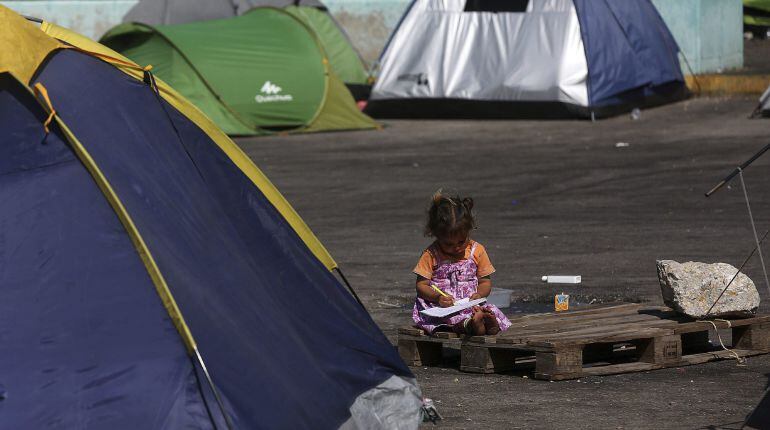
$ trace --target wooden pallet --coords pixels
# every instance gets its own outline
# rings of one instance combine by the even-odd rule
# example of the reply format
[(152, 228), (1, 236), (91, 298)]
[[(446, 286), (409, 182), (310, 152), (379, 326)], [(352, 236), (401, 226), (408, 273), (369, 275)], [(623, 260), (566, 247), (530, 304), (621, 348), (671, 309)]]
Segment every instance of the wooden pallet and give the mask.
[[(512, 327), (498, 336), (461, 337), (451, 333), (439, 333), (435, 336), (427, 336), (420, 329), (406, 328), (399, 330), (398, 348), (401, 356), (408, 364), (416, 366), (431, 366), (441, 363), (443, 347), (460, 348), (460, 370), (477, 373), (497, 373), (534, 367), (534, 378), (549, 380), (573, 379), (593, 375), (604, 375), (692, 365), (733, 357), (727, 350), (717, 349), (709, 342), (709, 331), (714, 327), (709, 323), (691, 320), (665, 307), (634, 304), (619, 304), (568, 312), (528, 315), (511, 319)], [(770, 314), (727, 321), (714, 321), (718, 329), (731, 329), (733, 342), (728, 346), (741, 357), (770, 353)]]

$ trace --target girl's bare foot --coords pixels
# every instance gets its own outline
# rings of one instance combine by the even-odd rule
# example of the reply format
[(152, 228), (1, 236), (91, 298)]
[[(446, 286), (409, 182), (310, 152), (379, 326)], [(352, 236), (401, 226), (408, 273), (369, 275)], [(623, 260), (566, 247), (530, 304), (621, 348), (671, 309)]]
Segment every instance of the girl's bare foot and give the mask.
[(481, 312), (485, 329), (485, 333), (488, 335), (496, 335), (500, 332), (500, 328), (496, 317), (492, 311), (486, 308), (483, 308), (482, 312)]
[(467, 334), (469, 335), (482, 336), (486, 334), (484, 319), (484, 314), (481, 310), (476, 312), (474, 312), (470, 320), (467, 325)]

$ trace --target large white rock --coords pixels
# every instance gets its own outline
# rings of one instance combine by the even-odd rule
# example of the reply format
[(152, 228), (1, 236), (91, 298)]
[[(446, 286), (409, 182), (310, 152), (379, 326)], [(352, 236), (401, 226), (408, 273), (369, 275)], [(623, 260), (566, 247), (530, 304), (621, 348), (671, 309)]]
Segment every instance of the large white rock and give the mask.
[[(657, 268), (663, 299), (666, 305), (681, 313), (697, 319), (706, 317), (708, 311), (717, 299), (719, 295), (738, 271), (735, 267), (726, 263), (718, 263), (710, 264), (698, 262), (679, 263), (672, 260), (658, 260)], [(740, 273), (714, 307), (707, 317), (744, 316), (753, 316), (759, 306), (760, 297), (753, 281), (746, 274)]]

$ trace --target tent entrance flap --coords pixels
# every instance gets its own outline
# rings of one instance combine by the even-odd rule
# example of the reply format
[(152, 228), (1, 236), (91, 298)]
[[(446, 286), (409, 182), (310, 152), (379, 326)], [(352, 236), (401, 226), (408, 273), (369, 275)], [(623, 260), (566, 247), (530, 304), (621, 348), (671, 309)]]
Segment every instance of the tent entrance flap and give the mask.
[(530, 0), (467, 0), (464, 9), (465, 12), (526, 12), (529, 4)]

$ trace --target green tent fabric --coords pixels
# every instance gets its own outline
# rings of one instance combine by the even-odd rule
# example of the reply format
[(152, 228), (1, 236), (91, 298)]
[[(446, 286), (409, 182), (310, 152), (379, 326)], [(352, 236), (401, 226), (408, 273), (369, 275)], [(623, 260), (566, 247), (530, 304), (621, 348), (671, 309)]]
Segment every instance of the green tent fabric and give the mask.
[(230, 135), (250, 135), (263, 133), (267, 130), (288, 130), (305, 132), (376, 128), (377, 124), (357, 109), (353, 98), (331, 68), (325, 51), (313, 31), (292, 13), (279, 9), (266, 7), (253, 9), (244, 15), (232, 18), (184, 24), (152, 26), (134, 23), (120, 25), (106, 34), (101, 42), (141, 65), (153, 65), (153, 72), (185, 96)]
[(770, 0), (743, 0), (744, 10), (744, 23), (745, 25), (770, 27)]
[(140, 23), (153, 26), (182, 24), (228, 18), (245, 14), (255, 8), (272, 7), (284, 10), (290, 13), (314, 31), (319, 41), (327, 54), (332, 69), (347, 86), (357, 100), (367, 99), (371, 89), (371, 84), (365, 63), (339, 24), (334, 19), (324, 4), (319, 0), (139, 0), (124, 17), (123, 23)]
[(310, 6), (288, 6), (285, 10), (314, 30), (328, 57), (334, 73), (345, 83), (350, 86), (352, 84), (364, 85), (368, 84), (368, 76), (362, 59), (340, 28), (327, 11)]

